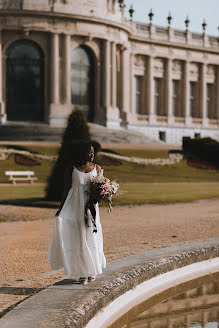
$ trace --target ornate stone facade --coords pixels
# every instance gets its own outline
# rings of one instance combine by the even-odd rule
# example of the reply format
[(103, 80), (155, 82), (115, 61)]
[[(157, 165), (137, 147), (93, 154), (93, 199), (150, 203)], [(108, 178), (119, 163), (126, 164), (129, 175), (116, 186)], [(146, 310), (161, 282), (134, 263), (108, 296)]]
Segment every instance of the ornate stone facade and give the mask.
[(86, 113), (89, 120), (115, 128), (123, 127), (141, 132), (156, 139), (161, 139), (169, 143), (180, 144), (183, 136), (209, 136), (219, 140), (219, 43), (218, 38), (202, 34), (191, 33), (188, 29), (184, 31), (158, 27), (152, 24), (142, 24), (125, 18), (123, 5), (119, 10), (116, 0), (0, 0), (0, 22), (1, 26), (0, 59), (0, 87), (1, 121), (4, 124), (11, 121), (40, 121), (53, 126), (64, 126), (66, 118), (74, 107), (82, 108)]

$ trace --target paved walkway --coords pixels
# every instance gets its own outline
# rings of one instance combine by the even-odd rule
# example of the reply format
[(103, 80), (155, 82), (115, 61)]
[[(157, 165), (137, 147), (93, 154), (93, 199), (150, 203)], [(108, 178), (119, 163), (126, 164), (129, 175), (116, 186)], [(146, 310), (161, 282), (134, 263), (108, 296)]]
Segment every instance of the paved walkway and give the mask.
[[(166, 247), (176, 244), (180, 244), (184, 242), (216, 237), (219, 236), (219, 202), (217, 198), (216, 200), (207, 200), (185, 204), (151, 205), (114, 207), (112, 213), (108, 214), (106, 208), (101, 208), (101, 218), (103, 227), (104, 239), (104, 249), (108, 261), (123, 258), (130, 255), (154, 249)], [(20, 218), (24, 221), (16, 222), (10, 222), (0, 223), (0, 286), (0, 312), (33, 293), (35, 289), (44, 287), (57, 281), (63, 278), (64, 276), (62, 271), (49, 275), (45, 274), (50, 270), (47, 260), (47, 254), (50, 236), (52, 231), (53, 221), (55, 210), (51, 209), (32, 208), (2, 205), (0, 205), (0, 213), (9, 218)], [(27, 289), (27, 293), (21, 291)]]
[[(219, 280), (219, 238), (205, 240), (142, 253), (109, 263), (103, 274), (97, 277), (96, 281), (84, 286), (71, 279), (61, 279), (57, 283), (42, 290), (38, 289), (36, 294), (14, 308), (0, 320), (0, 328), (49, 328), (72, 327), (76, 328), (89, 327), (95, 328), (112, 327), (116, 320), (115, 327), (123, 327), (125, 323), (130, 322), (130, 317), (135, 317), (139, 310), (143, 311), (141, 302), (144, 301), (144, 310), (169, 298), (183, 292), (195, 288), (197, 292), (205, 283), (216, 284)], [(209, 304), (214, 307), (217, 295), (211, 289), (210, 293), (204, 293), (200, 299), (199, 294), (192, 292), (192, 303), (187, 294), (187, 299), (179, 300), (184, 303), (189, 302), (191, 308), (197, 302), (196, 307), (208, 312)], [(26, 288), (27, 295), (31, 289)], [(16, 291), (23, 290), (17, 287)]]

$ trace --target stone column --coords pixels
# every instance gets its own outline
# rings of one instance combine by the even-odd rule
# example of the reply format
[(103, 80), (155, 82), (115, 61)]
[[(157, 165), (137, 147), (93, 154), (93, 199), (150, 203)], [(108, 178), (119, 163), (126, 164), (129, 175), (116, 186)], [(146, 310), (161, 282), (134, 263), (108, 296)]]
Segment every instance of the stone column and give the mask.
[(64, 37), (64, 82), (63, 80), (64, 86), (64, 103), (68, 104), (69, 106), (71, 103), (71, 37), (69, 34), (65, 34)]
[(148, 73), (147, 87), (148, 103), (147, 102), (149, 117), (149, 122), (151, 123), (155, 123), (156, 118), (154, 110), (154, 77), (153, 70), (154, 58), (151, 56), (149, 56), (148, 59), (147, 67)]
[(106, 126), (112, 128), (119, 128), (120, 124), (119, 110), (117, 107), (117, 68), (116, 51), (117, 47), (115, 42), (111, 42), (107, 40), (105, 41), (104, 52), (104, 85), (103, 104), (105, 109), (106, 115)]
[(129, 49), (124, 46), (122, 48), (122, 114), (123, 124), (126, 125), (127, 125), (128, 120), (128, 116), (130, 112), (129, 103), (130, 105), (130, 80), (129, 82), (130, 76), (130, 54)]
[(216, 112), (216, 117), (218, 121), (218, 126), (219, 124), (219, 65), (217, 66), (216, 75), (216, 110), (215, 108)]
[(111, 47), (111, 56), (112, 60), (111, 71), (112, 78), (111, 79), (111, 88), (112, 96), (111, 103), (113, 108), (116, 108), (117, 96), (117, 76), (116, 59), (116, 43), (114, 42), (112, 42)]
[(51, 36), (51, 77), (50, 81), (51, 85), (51, 103), (54, 104), (59, 104), (60, 100), (59, 89), (60, 82), (59, 73), (59, 35), (55, 33), (52, 33)]
[(203, 36), (203, 47), (208, 47), (209, 45), (209, 37), (208, 36), (204, 31)]
[(192, 119), (191, 120), (190, 109), (190, 93), (189, 76), (189, 63), (190, 62), (186, 61), (184, 63), (184, 77), (183, 82), (184, 86), (183, 91), (184, 89), (184, 96), (183, 94), (184, 100), (184, 107), (185, 121), (186, 125), (191, 125)]
[(62, 126), (63, 124), (63, 120), (61, 123), (61, 119), (60, 119), (62, 111), (60, 111), (60, 105), (61, 107), (60, 100), (60, 64), (59, 59), (60, 61), (59, 48), (59, 34), (55, 33), (51, 33), (50, 55), (49, 62), (50, 60), (50, 79), (49, 83), (50, 87), (50, 103), (49, 122), (51, 126)]
[(186, 33), (186, 44), (190, 44), (191, 42), (191, 33), (187, 28)]
[(202, 125), (204, 126), (208, 125), (207, 105), (207, 85), (206, 80), (207, 66), (204, 62), (202, 65), (201, 63), (201, 89), (200, 87), (201, 95), (201, 109)]
[(172, 29), (169, 25), (168, 30), (168, 41), (171, 42), (174, 37), (174, 32), (173, 27)]
[(188, 313), (185, 317), (186, 321), (186, 328), (190, 328), (191, 322), (191, 317)]
[(104, 53), (105, 58), (104, 77), (105, 84), (104, 93), (104, 101), (105, 99), (104, 103), (106, 111), (110, 106), (111, 83), (110, 82), (110, 41), (106, 40), (105, 42)]
[[(132, 114), (132, 115), (136, 116), (135, 107), (135, 101), (136, 93), (135, 95), (136, 89), (135, 84), (134, 67), (134, 62), (135, 56), (132, 52), (130, 55), (130, 110)], [(146, 113), (146, 108), (144, 108), (144, 112)], [(145, 96), (146, 90), (144, 93), (144, 97), (146, 98)], [(144, 105), (145, 103), (145, 98), (144, 100)], [(144, 78), (145, 80), (145, 75)]]
[(169, 124), (173, 123), (174, 119), (173, 113), (172, 102), (173, 89), (172, 74), (172, 59), (168, 58), (167, 60), (166, 71), (166, 114), (168, 118), (168, 122)]
[(209, 317), (209, 312), (208, 311), (204, 311), (202, 317), (202, 326), (205, 327), (207, 326)]

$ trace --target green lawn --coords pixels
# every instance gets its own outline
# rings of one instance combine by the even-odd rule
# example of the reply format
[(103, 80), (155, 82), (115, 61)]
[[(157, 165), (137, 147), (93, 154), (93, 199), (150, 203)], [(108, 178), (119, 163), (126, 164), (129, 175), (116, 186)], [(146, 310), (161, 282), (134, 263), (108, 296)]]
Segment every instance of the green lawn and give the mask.
[(148, 166), (136, 164), (123, 161), (123, 165), (119, 166), (109, 166), (103, 167), (104, 169), (105, 175), (111, 179), (115, 179), (119, 182), (148, 182), (211, 182), (219, 182), (219, 170), (210, 170), (198, 169), (190, 167), (186, 164), (186, 160), (174, 165), (159, 166), (147, 165)]
[(53, 162), (49, 160), (40, 160), (38, 161), (42, 163), (40, 166), (22, 166), (15, 163), (13, 154), (12, 153), (8, 159), (4, 161), (0, 161), (0, 183), (10, 182), (9, 181), (9, 177), (5, 176), (5, 171), (9, 170), (12, 171), (14, 170), (19, 171), (34, 171), (37, 178), (38, 178), (38, 182), (45, 182), (47, 179), (51, 171), (52, 165), (53, 167)]
[(219, 183), (140, 183), (126, 183), (121, 185), (121, 189), (127, 191), (127, 192), (123, 194), (116, 197), (113, 203), (115, 205), (123, 205), (128, 204), (132, 205), (147, 204), (159, 204), (181, 202), (189, 202), (197, 200), (204, 199), (219, 198)]
[[(106, 176), (111, 179), (115, 179), (119, 182), (148, 182), (214, 182), (219, 181), (219, 170), (210, 170), (198, 169), (192, 168), (187, 165), (185, 160), (179, 163), (180, 164), (165, 166), (156, 166), (148, 165), (148, 166), (122, 161), (122, 165), (116, 166), (103, 166), (104, 171)], [(0, 183), (8, 182), (8, 177), (3, 173), (7, 170), (34, 170), (35, 174), (38, 178), (38, 182), (46, 182), (49, 175), (53, 166), (53, 162), (48, 160), (41, 160), (41, 165), (32, 167), (30, 166), (25, 166), (17, 165), (14, 161), (14, 155), (11, 155), (9, 159), (5, 161), (0, 162), (1, 169), (0, 170)], [(99, 161), (100, 166), (102, 161)]]
[[(128, 204), (132, 205), (147, 204), (158, 204), (180, 202), (188, 202), (203, 199), (219, 198), (219, 183), (145, 183), (125, 183), (121, 185), (121, 190), (126, 192), (114, 198), (113, 205), (124, 205)], [(31, 186), (0, 186), (0, 204), (10, 204), (31, 206), (50, 207), (58, 207), (59, 203), (44, 201), (44, 186), (35, 185)]]
[(150, 150), (132, 149), (112, 149), (112, 151), (119, 155), (131, 157), (144, 158), (154, 159), (155, 158), (168, 158), (168, 150)]
[[(114, 204), (133, 204), (156, 203), (184, 202), (207, 198), (219, 197), (219, 184), (214, 182), (219, 182), (219, 170), (211, 170), (197, 169), (189, 167), (185, 160), (176, 165), (162, 166), (142, 165), (131, 163), (123, 160), (120, 165), (103, 166), (105, 175), (111, 179), (116, 179), (122, 186), (121, 188), (128, 192), (116, 198)], [(0, 186), (0, 198), (1, 202), (37, 206), (58, 206), (58, 203), (48, 203), (43, 200), (45, 187), (37, 185), (29, 186)], [(40, 166), (25, 166), (17, 165), (14, 161), (14, 155), (5, 161), (0, 161), (0, 183), (8, 182), (8, 177), (3, 173), (7, 170), (34, 170), (39, 182), (45, 183), (51, 171), (53, 165), (53, 161), (42, 160)], [(116, 152), (122, 155), (148, 158), (167, 157), (169, 153), (165, 150), (139, 150), (115, 149)], [(41, 145), (43, 146), (26, 146), (26, 148), (39, 153), (53, 155), (57, 154), (58, 147)]]

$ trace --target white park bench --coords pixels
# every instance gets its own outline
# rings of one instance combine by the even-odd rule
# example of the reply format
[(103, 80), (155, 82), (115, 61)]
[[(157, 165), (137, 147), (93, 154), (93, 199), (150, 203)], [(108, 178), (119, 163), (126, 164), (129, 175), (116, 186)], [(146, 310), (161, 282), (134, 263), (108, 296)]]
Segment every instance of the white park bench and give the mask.
[(32, 184), (34, 180), (38, 180), (37, 179), (36, 177), (32, 177), (36, 174), (32, 171), (7, 171), (6, 170), (5, 175), (9, 176), (9, 180), (12, 181), (13, 184), (16, 185), (16, 181), (28, 181)]

